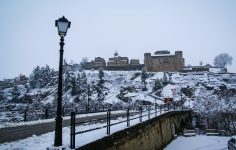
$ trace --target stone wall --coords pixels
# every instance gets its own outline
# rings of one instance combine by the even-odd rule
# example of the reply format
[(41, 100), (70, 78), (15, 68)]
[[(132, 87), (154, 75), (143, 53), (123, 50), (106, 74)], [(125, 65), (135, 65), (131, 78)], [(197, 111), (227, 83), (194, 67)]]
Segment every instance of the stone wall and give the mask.
[[(174, 133), (173, 129), (176, 132), (180, 132), (187, 124), (186, 125), (187, 120), (190, 120), (191, 112), (187, 111), (173, 111), (159, 116), (151, 119), (147, 121), (121, 131), (115, 133), (109, 136), (103, 138), (91, 143), (78, 148), (78, 150), (160, 150), (168, 144), (174, 137)], [(175, 130), (172, 126), (172, 125), (174, 125)], [(112, 132), (112, 128), (111, 126), (111, 130)]]
[(151, 53), (145, 53), (144, 55), (144, 59), (145, 69), (148, 71), (155, 72), (159, 72), (159, 71), (163, 72), (170, 71), (179, 71), (183, 70), (183, 68), (185, 64), (184, 57), (183, 59), (182, 51), (176, 51), (174, 55), (165, 55), (151, 56)]
[(141, 69), (145, 66), (142, 64), (138, 65), (131, 65), (117, 66), (108, 66), (104, 67), (104, 70), (109, 70), (118, 71), (122, 71), (137, 70), (143, 70)]

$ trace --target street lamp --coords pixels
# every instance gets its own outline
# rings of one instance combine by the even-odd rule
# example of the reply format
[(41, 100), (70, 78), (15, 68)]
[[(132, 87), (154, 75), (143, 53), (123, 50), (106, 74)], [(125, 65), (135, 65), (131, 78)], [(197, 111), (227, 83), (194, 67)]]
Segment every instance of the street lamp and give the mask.
[(66, 36), (67, 30), (70, 26), (71, 22), (69, 22), (64, 16), (55, 21), (55, 25), (58, 29), (58, 33), (61, 38), (60, 41), (60, 50), (59, 69), (58, 85), (58, 89), (57, 106), (56, 121), (55, 131), (54, 146), (62, 146), (62, 114), (62, 83), (63, 61), (63, 55), (64, 49), (63, 51), (64, 41), (64, 37)]

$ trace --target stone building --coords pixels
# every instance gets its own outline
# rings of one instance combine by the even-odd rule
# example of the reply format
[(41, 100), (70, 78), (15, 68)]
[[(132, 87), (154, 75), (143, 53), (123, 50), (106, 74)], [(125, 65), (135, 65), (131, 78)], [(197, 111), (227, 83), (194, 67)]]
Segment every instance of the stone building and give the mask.
[(116, 53), (115, 51), (114, 56), (113, 58), (109, 58), (108, 63), (107, 61), (107, 66), (124, 66), (129, 64), (129, 60), (128, 57), (123, 57), (119, 56), (117, 52)]
[(86, 65), (85, 69), (95, 69), (104, 68), (106, 66), (106, 62), (104, 58), (99, 57), (95, 57), (95, 59), (90, 62), (87, 62)]
[(144, 64), (140, 64), (139, 60), (137, 59), (131, 59), (129, 63), (129, 61), (128, 57), (123, 57), (119, 56), (117, 52), (115, 52), (113, 58), (109, 58), (108, 62), (106, 63), (105, 59), (104, 59), (100, 57), (96, 57), (93, 61), (89, 62), (86, 63), (84, 69), (88, 70), (93, 69), (98, 70), (96, 69), (103, 68), (105, 70), (123, 71), (134, 70), (142, 70), (142, 69), (144, 66)]
[(96, 57), (93, 62), (94, 66), (97, 67), (105, 67), (106, 65), (105, 59), (104, 59), (100, 57)]
[(151, 53), (145, 53), (144, 56), (144, 61), (145, 69), (148, 71), (154, 72), (163, 71), (163, 72), (168, 71), (179, 71), (183, 70), (184, 65), (185, 67), (185, 62), (183, 56), (182, 51), (176, 51), (174, 55), (171, 55), (169, 51), (165, 50), (163, 51), (156, 51), (154, 56), (151, 56)]
[(130, 61), (130, 65), (140, 65), (139, 60), (137, 59), (131, 59)]

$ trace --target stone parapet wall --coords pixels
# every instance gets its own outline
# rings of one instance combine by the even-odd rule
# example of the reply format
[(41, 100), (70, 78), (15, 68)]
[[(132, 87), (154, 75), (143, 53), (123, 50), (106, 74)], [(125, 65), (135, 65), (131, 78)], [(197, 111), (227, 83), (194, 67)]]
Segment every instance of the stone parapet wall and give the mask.
[[(160, 150), (164, 147), (169, 143), (170, 143), (174, 136), (172, 131), (171, 124), (175, 124), (176, 128), (176, 131), (180, 131), (183, 127), (183, 121), (186, 121), (185, 122), (190, 119), (190, 114), (192, 114), (188, 111), (173, 111), (159, 116), (151, 119), (142, 123), (138, 124), (134, 126), (121, 131), (120, 131), (96, 141), (78, 148), (78, 150)], [(112, 126), (111, 129), (112, 131)]]

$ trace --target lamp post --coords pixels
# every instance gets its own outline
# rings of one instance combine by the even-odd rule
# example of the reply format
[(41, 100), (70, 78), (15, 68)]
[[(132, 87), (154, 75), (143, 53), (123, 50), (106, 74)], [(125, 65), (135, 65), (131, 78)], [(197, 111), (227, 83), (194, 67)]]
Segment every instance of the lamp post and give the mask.
[(60, 37), (60, 50), (59, 69), (58, 85), (58, 89), (57, 106), (56, 121), (55, 131), (54, 146), (62, 146), (62, 110), (62, 83), (63, 61), (63, 55), (64, 49), (63, 51), (64, 41), (64, 37), (66, 36), (67, 30), (70, 26), (71, 22), (69, 22), (64, 16), (55, 21), (55, 25), (58, 29), (58, 33)]

